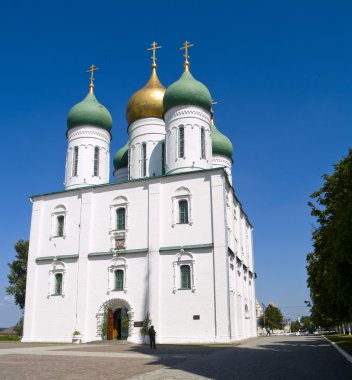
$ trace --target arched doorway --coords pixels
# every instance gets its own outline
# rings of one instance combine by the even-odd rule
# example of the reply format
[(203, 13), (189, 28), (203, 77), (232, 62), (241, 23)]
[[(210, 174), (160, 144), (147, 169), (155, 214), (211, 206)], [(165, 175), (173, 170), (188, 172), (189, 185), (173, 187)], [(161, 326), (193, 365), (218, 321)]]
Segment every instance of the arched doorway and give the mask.
[(109, 308), (108, 311), (108, 324), (107, 339), (110, 340), (114, 339), (121, 340), (127, 340), (129, 333), (129, 318), (127, 308), (122, 306), (115, 309)]
[(103, 339), (113, 340), (114, 339), (121, 340), (125, 340), (132, 335), (134, 323), (134, 313), (131, 306), (126, 300), (120, 299), (110, 299), (102, 304), (99, 311), (97, 315), (98, 328)]

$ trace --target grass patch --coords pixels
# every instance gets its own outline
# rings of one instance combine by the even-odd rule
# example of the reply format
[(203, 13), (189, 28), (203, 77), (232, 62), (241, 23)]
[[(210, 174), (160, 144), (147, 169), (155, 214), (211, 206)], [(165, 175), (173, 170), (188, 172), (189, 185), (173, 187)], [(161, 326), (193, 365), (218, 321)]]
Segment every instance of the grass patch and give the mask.
[(327, 338), (332, 341), (334, 342), (341, 348), (347, 352), (352, 355), (352, 335), (335, 334), (333, 335), (328, 335)]
[(18, 341), (21, 339), (16, 335), (0, 335), (0, 341)]

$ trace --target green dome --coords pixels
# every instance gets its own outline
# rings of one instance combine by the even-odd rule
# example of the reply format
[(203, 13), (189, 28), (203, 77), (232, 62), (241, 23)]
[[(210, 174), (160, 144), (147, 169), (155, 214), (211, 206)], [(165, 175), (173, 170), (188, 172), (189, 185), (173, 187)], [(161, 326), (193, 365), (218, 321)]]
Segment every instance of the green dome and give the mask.
[(90, 125), (102, 128), (109, 132), (111, 131), (112, 125), (112, 119), (109, 111), (102, 105), (98, 101), (95, 96), (93, 92), (90, 92), (85, 98), (84, 100), (72, 107), (68, 114), (67, 123), (69, 129), (79, 126), (86, 125)]
[(232, 159), (233, 147), (231, 142), (230, 139), (223, 134), (218, 130), (213, 122), (211, 123), (212, 151), (213, 155), (222, 155)]
[(169, 86), (164, 96), (163, 100), (163, 104), (164, 112), (168, 111), (170, 108), (181, 105), (193, 105), (202, 107), (210, 112), (211, 111), (212, 99), (209, 91), (205, 85), (198, 81), (194, 79), (190, 72), (186, 69), (180, 79)]
[(117, 170), (128, 166), (128, 155), (129, 143), (127, 142), (124, 146), (117, 151), (115, 155), (113, 160), (114, 170)]

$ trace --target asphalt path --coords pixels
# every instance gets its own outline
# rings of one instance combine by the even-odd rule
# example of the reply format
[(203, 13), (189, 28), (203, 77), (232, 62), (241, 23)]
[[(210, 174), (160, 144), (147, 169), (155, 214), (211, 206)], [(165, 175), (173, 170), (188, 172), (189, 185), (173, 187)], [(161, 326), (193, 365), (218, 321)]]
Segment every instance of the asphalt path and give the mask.
[(352, 365), (326, 340), (320, 336), (273, 336), (252, 339), (232, 345), (157, 345), (157, 349), (151, 350), (148, 345), (136, 345), (109, 341), (78, 345), (72, 344), (57, 345), (24, 343), (0, 343), (0, 380), (81, 380), (100, 379), (109, 380), (122, 379), (145, 380), (196, 380), (200, 379), (259, 380), (265, 379), (276, 380), (308, 379), (331, 380), (352, 380)]
[(133, 380), (178, 379), (201, 379), (266, 380), (294, 380), (314, 379), (325, 380), (352, 380), (352, 366), (330, 343), (320, 336), (272, 336), (253, 339), (239, 346), (216, 351), (212, 354), (200, 357), (194, 360), (190, 359), (177, 364), (170, 368), (165, 368), (134, 377)]

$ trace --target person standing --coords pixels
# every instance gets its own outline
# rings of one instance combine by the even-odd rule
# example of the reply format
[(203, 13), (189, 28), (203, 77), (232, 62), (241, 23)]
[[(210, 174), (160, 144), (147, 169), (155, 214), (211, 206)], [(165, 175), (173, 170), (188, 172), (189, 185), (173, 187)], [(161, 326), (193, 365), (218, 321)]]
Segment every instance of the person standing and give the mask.
[(149, 328), (148, 333), (150, 341), (150, 348), (152, 348), (156, 349), (155, 338), (156, 332), (153, 325)]

